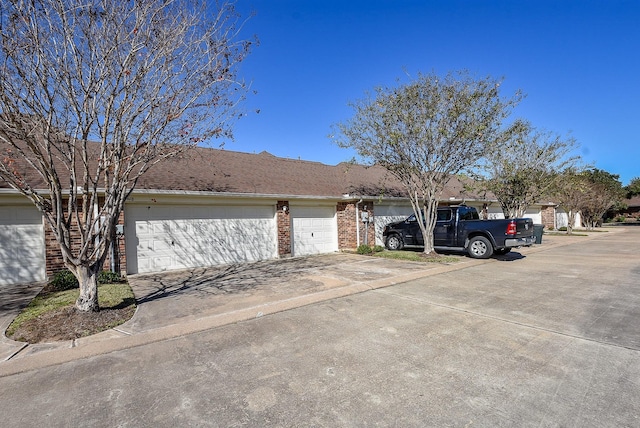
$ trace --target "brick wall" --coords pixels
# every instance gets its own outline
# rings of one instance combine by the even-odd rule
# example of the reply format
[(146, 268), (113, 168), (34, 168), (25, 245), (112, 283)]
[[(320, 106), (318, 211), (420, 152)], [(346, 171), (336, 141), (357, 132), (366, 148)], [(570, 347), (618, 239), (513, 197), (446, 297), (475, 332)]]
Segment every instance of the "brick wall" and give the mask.
[[(59, 243), (56, 239), (54, 234), (49, 225), (45, 221), (45, 242), (46, 264), (46, 275), (50, 279), (55, 273), (66, 269), (63, 259)], [(119, 272), (124, 275), (126, 272), (126, 264), (125, 241), (124, 235), (116, 238), (116, 256), (119, 261)], [(76, 248), (80, 245), (81, 241), (80, 235), (76, 225), (77, 223), (73, 219), (73, 223), (71, 236), (72, 248)], [(111, 270), (111, 265), (110, 259), (111, 254), (109, 253), (103, 267), (104, 270)], [(122, 212), (119, 217), (118, 224), (124, 224), (124, 213)], [(116, 263), (116, 270), (118, 267), (118, 263)]]
[(546, 229), (555, 229), (555, 207), (551, 206), (542, 206), (541, 209), (541, 220)]
[[(54, 234), (49, 225), (45, 221), (45, 243), (46, 265), (46, 274), (49, 279), (57, 272), (66, 269), (58, 241), (56, 239)], [(72, 234), (72, 245), (79, 245), (80, 241), (78, 233)]]
[[(126, 259), (126, 251), (125, 249), (126, 245), (125, 238), (124, 234), (120, 235), (117, 235), (114, 242), (116, 253), (115, 251), (115, 256), (117, 261), (116, 268), (123, 276), (126, 275), (127, 270)], [(121, 212), (117, 223), (124, 226), (124, 212), (125, 211)], [(110, 270), (111, 266), (110, 259), (111, 255), (110, 254), (105, 263), (105, 269)]]
[(338, 247), (340, 250), (347, 249), (351, 249), (355, 248), (356, 238), (356, 234), (355, 227), (353, 227), (353, 220), (355, 216), (355, 207), (354, 203), (344, 202), (339, 202), (336, 208), (338, 235)]
[[(373, 223), (374, 207), (373, 201), (364, 201), (358, 205), (359, 218), (356, 223), (356, 202), (338, 202), (337, 207), (338, 241), (338, 246), (340, 250), (351, 250), (357, 248), (357, 228), (360, 227), (360, 244), (364, 244), (366, 233), (369, 245), (375, 245), (375, 228)], [(371, 221), (368, 226), (368, 231), (365, 225), (361, 220), (361, 212), (367, 212)]]
[(278, 254), (280, 257), (291, 256), (291, 228), (289, 204), (289, 201), (278, 201), (276, 206), (277, 222), (278, 246)]

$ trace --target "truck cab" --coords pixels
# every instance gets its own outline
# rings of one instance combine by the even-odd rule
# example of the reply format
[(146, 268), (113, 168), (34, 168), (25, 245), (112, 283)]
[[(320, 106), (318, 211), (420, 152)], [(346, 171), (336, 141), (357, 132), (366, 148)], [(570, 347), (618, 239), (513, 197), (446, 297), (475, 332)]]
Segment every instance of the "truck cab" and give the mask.
[[(529, 246), (535, 242), (533, 234), (533, 224), (531, 219), (514, 219), (480, 220), (476, 209), (465, 205), (438, 207), (437, 212), (436, 224), (434, 228), (434, 248), (439, 249), (467, 251), (470, 256), (476, 258), (487, 258), (494, 254), (506, 254), (514, 247)], [(415, 215), (411, 215), (406, 220), (390, 224), (386, 226), (383, 233), (386, 247), (391, 250), (398, 250), (406, 246), (424, 246), (424, 238)]]

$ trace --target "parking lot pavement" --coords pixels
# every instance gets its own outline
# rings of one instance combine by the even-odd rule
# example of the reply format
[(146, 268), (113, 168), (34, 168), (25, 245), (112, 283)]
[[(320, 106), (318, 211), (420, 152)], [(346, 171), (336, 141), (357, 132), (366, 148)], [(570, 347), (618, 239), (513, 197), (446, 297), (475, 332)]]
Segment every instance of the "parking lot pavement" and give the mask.
[[(514, 261), (536, 252), (597, 237), (593, 234), (589, 237), (545, 236), (543, 245), (519, 249), (509, 254), (489, 260), (474, 260), (459, 254), (452, 254), (460, 260), (451, 264), (437, 264), (409, 262), (341, 253), (260, 262), (256, 263), (130, 276), (129, 281), (138, 301), (138, 308), (133, 318), (127, 323), (99, 334), (71, 341), (36, 344), (27, 344), (10, 340), (3, 335), (0, 339), (0, 374), (36, 368), (166, 339), (244, 320), (251, 319), (309, 304), (404, 282), (414, 279), (497, 261)], [(4, 330), (19, 311), (40, 290), (42, 283), (28, 286), (5, 287), (3, 291), (7, 297), (5, 305), (0, 307), (0, 321), (5, 323)]]
[(0, 378), (0, 411), (7, 426), (234, 426), (334, 426), (629, 427), (640, 426), (640, 345), (640, 334), (636, 328), (640, 313), (640, 228), (630, 233), (602, 233), (590, 240), (575, 240), (573, 244), (533, 248), (521, 257), (489, 261), (355, 294), (165, 340), (159, 340)]

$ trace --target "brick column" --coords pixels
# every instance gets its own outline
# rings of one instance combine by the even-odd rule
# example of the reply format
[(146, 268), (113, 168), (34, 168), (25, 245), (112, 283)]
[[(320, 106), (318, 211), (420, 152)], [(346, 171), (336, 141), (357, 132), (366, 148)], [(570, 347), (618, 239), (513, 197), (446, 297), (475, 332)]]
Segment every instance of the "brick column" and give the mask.
[(555, 207), (551, 206), (541, 206), (541, 220), (546, 229), (549, 230), (555, 229), (555, 216), (556, 212)]
[(350, 250), (356, 248), (356, 227), (354, 222), (355, 216), (355, 202), (338, 202), (336, 210), (337, 216), (338, 238), (338, 248), (341, 250)]
[[(46, 275), (50, 279), (55, 273), (66, 269), (63, 259), (59, 243), (56, 239), (54, 233), (45, 221), (45, 239)], [(119, 259), (120, 269), (119, 273), (126, 274), (126, 263), (125, 238), (124, 235), (117, 237), (116, 255)], [(75, 219), (72, 219), (71, 242), (72, 253), (81, 245), (81, 236)], [(102, 269), (109, 271), (111, 267), (110, 258), (112, 253), (108, 252), (107, 257)], [(124, 212), (121, 212), (118, 220), (118, 224), (124, 224)]]
[[(370, 221), (367, 234), (368, 244), (372, 246), (375, 245), (375, 226), (373, 222), (374, 209), (374, 205), (373, 201), (364, 201), (358, 205), (359, 218), (356, 221), (356, 201), (350, 202), (339, 202), (337, 205), (338, 241), (340, 250), (352, 250), (356, 249), (358, 245), (357, 240), (357, 228), (360, 227), (360, 244), (364, 244), (365, 240), (365, 225), (361, 220), (361, 213), (366, 212), (369, 214)], [(367, 209), (363, 209), (366, 205)]]
[(291, 229), (290, 210), (289, 201), (277, 201), (276, 209), (277, 221), (278, 249), (278, 255), (281, 257), (291, 256)]

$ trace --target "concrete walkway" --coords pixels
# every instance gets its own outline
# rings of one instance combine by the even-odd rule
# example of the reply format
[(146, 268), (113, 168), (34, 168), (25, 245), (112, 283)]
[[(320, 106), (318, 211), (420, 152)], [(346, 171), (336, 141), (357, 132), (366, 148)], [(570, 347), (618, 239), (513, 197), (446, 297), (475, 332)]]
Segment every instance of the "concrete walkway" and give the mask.
[[(476, 260), (460, 255), (457, 263), (445, 264), (408, 262), (343, 253), (279, 260), (234, 266), (189, 270), (151, 275), (136, 275), (128, 279), (138, 301), (138, 308), (133, 318), (121, 326), (92, 336), (71, 341), (32, 345), (13, 341), (2, 336), (0, 343), (0, 376), (4, 376), (143, 345), (267, 315), (310, 304), (483, 264), (513, 261), (533, 253), (590, 239), (602, 233), (592, 233), (587, 236), (544, 236), (542, 245), (516, 250), (508, 255), (486, 260)], [(3, 293), (0, 309), (0, 326), (3, 332), (22, 307), (40, 290), (41, 285), (19, 287)], [(611, 234), (624, 229), (610, 229)]]

